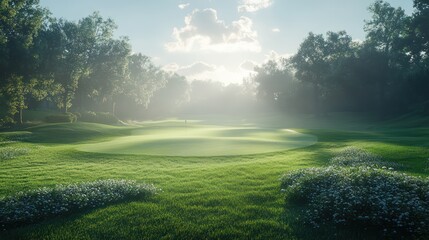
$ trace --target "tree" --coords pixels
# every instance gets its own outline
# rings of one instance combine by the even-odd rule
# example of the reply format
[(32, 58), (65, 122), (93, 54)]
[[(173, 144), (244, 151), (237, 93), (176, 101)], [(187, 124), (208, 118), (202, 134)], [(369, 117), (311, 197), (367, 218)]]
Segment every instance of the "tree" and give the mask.
[(400, 84), (394, 80), (403, 78), (397, 75), (401, 74), (400, 70), (406, 68), (409, 61), (409, 57), (404, 50), (403, 43), (407, 35), (407, 28), (410, 18), (406, 16), (404, 10), (400, 8), (394, 8), (388, 3), (378, 0), (368, 8), (372, 14), (372, 18), (366, 22), (364, 29), (367, 33), (366, 45), (367, 44), (369, 48), (374, 48), (374, 50), (382, 53), (382, 58), (384, 58), (384, 75), (376, 79), (376, 85), (378, 101), (377, 104), (381, 115), (385, 109), (386, 99), (389, 88), (389, 85), (395, 84), (398, 85)]
[(332, 96), (343, 90), (346, 83), (348, 81), (347, 74), (351, 59), (355, 57), (355, 47), (351, 37), (343, 30), (338, 32), (327, 32), (326, 37), (320, 34), (316, 35), (311, 32), (301, 45), (296, 55), (292, 59), (292, 63), (296, 70), (296, 77), (304, 84), (312, 85), (313, 90), (312, 97), (313, 113), (318, 114), (324, 111), (324, 106)]
[(354, 94), (357, 89), (352, 89), (362, 84), (361, 83), (362, 79), (359, 79), (354, 76), (354, 66), (356, 62), (356, 55), (359, 44), (353, 41), (350, 35), (343, 31), (337, 32), (327, 32), (325, 42), (325, 61), (329, 69), (327, 73), (328, 74), (323, 88), (327, 107), (328, 107), (334, 110), (343, 110), (352, 107), (352, 103)]
[(35, 66), (34, 62), (35, 58), (32, 54), (31, 49), (34, 37), (36, 37), (40, 29), (47, 12), (38, 5), (39, 0), (0, 0), (0, 70), (1, 74), (0, 79), (0, 95), (2, 95), (7, 109), (6, 111), (8, 121), (13, 121), (14, 116), (20, 112), (18, 120), (22, 124), (22, 109), (26, 108), (26, 94), (30, 93), (34, 83), (32, 74)]
[(329, 73), (329, 65), (326, 59), (326, 43), (324, 38), (322, 34), (316, 35), (311, 32), (300, 46), (296, 55), (293, 56), (292, 62), (296, 70), (296, 77), (301, 81), (308, 84), (312, 85), (313, 91), (312, 97), (313, 99), (313, 109), (314, 113), (319, 114), (321, 110), (320, 107), (320, 98), (323, 94), (323, 89), (326, 85)]
[(72, 101), (74, 98), (80, 81), (91, 73), (91, 66), (90, 61), (91, 57), (95, 55), (101, 46), (112, 37), (115, 26), (112, 20), (103, 20), (98, 13), (95, 13), (82, 19), (77, 23), (61, 19), (52, 19), (50, 24), (43, 34), (46, 47), (44, 54), (47, 62), (46, 66), (56, 83), (61, 84), (61, 94), (57, 100), (57, 106), (67, 112), (72, 105)]
[(412, 57), (411, 59), (413, 64), (409, 69), (407, 79), (408, 83), (407, 85), (408, 95), (412, 103), (423, 104), (426, 114), (429, 114), (429, 40), (429, 0), (414, 0), (414, 6), (415, 10), (412, 16), (409, 27), (409, 35), (407, 39), (408, 41), (406, 47)]
[(134, 54), (128, 57), (128, 68), (130, 81), (126, 88), (127, 88), (126, 92), (131, 96), (134, 102), (147, 108), (151, 98), (156, 91), (161, 88), (165, 86), (167, 79), (167, 73), (163, 71), (154, 65), (149, 57), (145, 56), (141, 54)]
[(290, 64), (289, 60), (283, 58), (279, 60), (270, 60), (266, 63), (259, 67), (259, 66), (255, 68), (256, 74), (253, 79), (257, 85), (257, 95), (258, 99), (270, 104), (280, 106), (278, 105), (284, 106), (288, 103), (296, 92), (296, 80), (294, 77)]
[(151, 115), (159, 117), (163, 115), (166, 116), (176, 113), (180, 110), (180, 108), (190, 101), (190, 87), (185, 77), (176, 74), (172, 74), (167, 76), (166, 82), (165, 86), (160, 89), (154, 93), (153, 97), (150, 102), (148, 109)]
[(92, 99), (99, 104), (110, 103), (111, 108), (110, 109), (113, 115), (115, 115), (115, 109), (118, 96), (124, 94), (124, 90), (129, 81), (128, 70), (128, 58), (131, 52), (131, 47), (127, 38), (118, 40), (114, 39), (107, 39), (106, 41), (102, 41), (95, 49), (96, 49), (90, 58), (89, 61), (91, 72), (82, 82), (78, 90), (80, 96), (82, 97), (86, 96)]
[(413, 62), (421, 66), (425, 67), (429, 67), (429, 4), (429, 0), (414, 0), (414, 6), (415, 10), (412, 16), (408, 29), (407, 47), (411, 54)]
[(388, 3), (381, 0), (377, 0), (376, 2), (371, 5), (368, 9), (372, 15), (372, 19), (365, 21), (365, 25), (364, 29), (367, 33), (367, 42), (390, 57), (391, 57), (398, 48), (402, 39), (406, 36), (407, 26), (409, 19), (402, 8), (394, 8)]

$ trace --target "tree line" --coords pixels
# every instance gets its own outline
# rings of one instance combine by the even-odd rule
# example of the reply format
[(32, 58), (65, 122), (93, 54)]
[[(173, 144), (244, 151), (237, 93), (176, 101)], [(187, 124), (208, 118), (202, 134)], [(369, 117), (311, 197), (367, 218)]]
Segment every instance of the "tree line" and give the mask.
[(170, 78), (185, 80), (173, 74), (169, 74), (154, 65), (150, 58), (139, 53), (132, 53), (129, 41), (126, 37), (115, 38), (114, 33), (116, 26), (112, 19), (103, 19), (99, 14), (95, 13), (76, 22), (59, 18), (53, 18), (48, 11), (40, 6), (38, 0), (0, 0), (0, 100), (1, 104), (0, 115), (4, 123), (22, 122), (22, 110), (30, 106), (36, 106), (43, 103), (49, 107), (58, 109), (66, 113), (73, 107), (74, 111), (89, 109), (99, 109), (108, 111), (115, 114), (117, 105), (128, 106), (140, 105), (147, 106), (151, 97), (155, 91), (165, 86)]
[(255, 69), (256, 73), (251, 79), (256, 86), (258, 98), (283, 110), (307, 112), (321, 114), (331, 111), (342, 111), (375, 112), (383, 116), (398, 114), (418, 109), (429, 114), (429, 0), (414, 0), (414, 13), (410, 16), (406, 15), (403, 9), (392, 7), (389, 3), (379, 0), (373, 3), (368, 9), (372, 15), (371, 19), (365, 21), (364, 29), (366, 33), (366, 39), (362, 41), (354, 41), (346, 31), (330, 32), (323, 34), (317, 34), (310, 32), (301, 44), (297, 52), (293, 57), (279, 61), (271, 61)]
[(141, 118), (147, 115), (160, 117), (182, 113), (223, 113), (229, 114), (273, 107), (280, 111), (313, 113), (318, 115), (331, 111), (376, 112), (383, 116), (403, 113), (416, 108), (429, 113), (429, 0), (414, 0), (414, 12), (410, 17), (400, 8), (395, 8), (383, 1), (377, 0), (368, 8), (372, 16), (363, 26), (367, 37), (362, 41), (356, 41), (345, 31), (317, 34), (310, 32), (301, 44), (296, 54), (288, 59), (273, 59), (254, 69), (255, 73), (243, 80), (243, 84), (225, 86), (213, 81), (194, 81), (190, 83), (182, 76), (164, 71), (153, 63), (149, 57), (139, 53), (133, 53), (127, 37), (114, 38), (116, 26), (113, 20), (105, 19), (96, 13), (76, 21), (55, 18), (35, 0), (0, 0), (0, 123), (23, 123), (23, 109), (40, 107), (60, 110), (65, 113), (71, 110), (77, 112), (89, 110), (107, 112), (125, 118)]

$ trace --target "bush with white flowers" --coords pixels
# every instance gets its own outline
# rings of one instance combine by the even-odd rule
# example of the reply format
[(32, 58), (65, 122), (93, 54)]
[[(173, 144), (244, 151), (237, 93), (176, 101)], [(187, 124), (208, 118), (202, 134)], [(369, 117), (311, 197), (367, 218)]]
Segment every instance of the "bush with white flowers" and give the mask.
[(0, 145), (0, 160), (4, 160), (13, 159), (19, 156), (24, 155), (25, 155), (31, 151), (27, 148), (17, 147), (1, 147)]
[(372, 165), (359, 164), (355, 166), (351, 167), (330, 166), (325, 168), (312, 168), (295, 171), (284, 175), (281, 179), (282, 191), (286, 193), (286, 201), (299, 204), (304, 204), (306, 208), (303, 213), (303, 220), (315, 227), (325, 224), (331, 224), (368, 227), (372, 229), (379, 229), (387, 234), (404, 233), (408, 235), (420, 235), (429, 233), (429, 179), (407, 175), (384, 168), (377, 168)]
[(133, 199), (143, 199), (156, 193), (157, 189), (152, 184), (141, 184), (128, 180), (98, 180), (98, 181), (75, 184), (67, 185), (58, 185), (52, 188), (41, 188), (24, 192), (20, 192), (15, 195), (0, 199), (0, 225), (4, 230), (9, 227), (31, 222), (49, 217), (77, 211), (83, 209), (94, 208), (117, 202)]
[(348, 167), (367, 166), (375, 168), (383, 168), (398, 169), (404, 167), (400, 164), (383, 160), (382, 157), (361, 149), (354, 147), (346, 147), (341, 151), (334, 157), (330, 159), (330, 165), (341, 167)]

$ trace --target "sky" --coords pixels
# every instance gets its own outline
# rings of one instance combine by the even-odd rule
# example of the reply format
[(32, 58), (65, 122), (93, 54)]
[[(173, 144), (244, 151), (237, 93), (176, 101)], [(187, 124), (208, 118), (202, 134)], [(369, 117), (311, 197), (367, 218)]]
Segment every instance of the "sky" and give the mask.
[[(135, 53), (139, 52), (152, 58), (153, 62), (167, 71), (176, 72), (191, 79), (220, 81), (225, 84), (234, 83), (241, 83), (243, 78), (250, 75), (254, 66), (259, 65), (270, 59), (292, 56), (309, 32), (322, 33), (345, 30), (357, 41), (365, 39), (363, 28), (365, 19), (372, 17), (366, 8), (375, 0), (183, 0), (40, 0), (41, 6), (45, 7), (56, 17), (76, 21), (97, 11), (105, 18), (112, 18), (117, 25), (116, 37), (125, 36), (129, 38)], [(412, 0), (387, 0), (393, 7), (402, 7), (408, 15), (413, 13)]]

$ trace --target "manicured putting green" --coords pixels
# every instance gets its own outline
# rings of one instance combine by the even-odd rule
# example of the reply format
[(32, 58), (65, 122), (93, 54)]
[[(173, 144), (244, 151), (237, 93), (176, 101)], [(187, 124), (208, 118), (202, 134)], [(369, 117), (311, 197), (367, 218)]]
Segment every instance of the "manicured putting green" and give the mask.
[(317, 138), (313, 135), (303, 134), (287, 129), (277, 129), (261, 128), (249, 126), (239, 126), (205, 125), (196, 123), (172, 122), (144, 123), (141, 128), (134, 130), (130, 136), (119, 137), (110, 141), (91, 144), (80, 145), (76, 148), (82, 151), (115, 154), (136, 154), (153, 155), (176, 156), (211, 156), (234, 155), (253, 154), (280, 151), (308, 146), (317, 142)]

